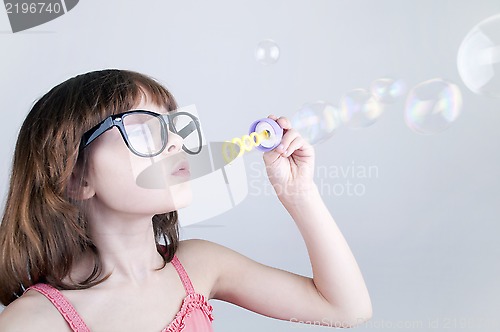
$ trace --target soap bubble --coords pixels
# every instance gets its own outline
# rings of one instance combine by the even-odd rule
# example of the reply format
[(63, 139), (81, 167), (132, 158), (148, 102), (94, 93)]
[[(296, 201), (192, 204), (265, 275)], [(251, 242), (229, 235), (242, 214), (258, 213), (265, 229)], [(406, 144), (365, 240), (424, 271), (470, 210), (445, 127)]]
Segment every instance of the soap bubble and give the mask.
[(406, 89), (405, 83), (401, 80), (396, 80), (389, 78), (381, 78), (372, 82), (370, 88), (371, 92), (376, 98), (380, 102), (386, 104), (391, 104), (395, 102), (405, 93)]
[(382, 113), (383, 109), (382, 105), (367, 89), (354, 89), (343, 96), (340, 103), (341, 111), (341, 117), (344, 123), (349, 127), (354, 129), (367, 127), (375, 123)]
[(465, 85), (475, 93), (500, 98), (500, 13), (479, 23), (466, 35), (459, 48), (457, 59), (457, 64), (459, 73)]
[(418, 133), (425, 134), (434, 134), (442, 131), (446, 129), (456, 120), (460, 113), (462, 104), (462, 98), (461, 93), (457, 85), (451, 83), (441, 79), (437, 78), (420, 83), (410, 91), (406, 101), (405, 116), (405, 121), (409, 128)]
[(255, 50), (255, 57), (258, 62), (265, 65), (273, 64), (278, 61), (280, 55), (280, 51), (278, 46), (275, 41), (268, 39), (260, 42), (257, 46)]
[(317, 101), (310, 103), (306, 103), (292, 116), (290, 120), (293, 128), (297, 130), (305, 140), (311, 144), (316, 144), (324, 141), (331, 137), (342, 124), (339, 109), (328, 103), (323, 101)]

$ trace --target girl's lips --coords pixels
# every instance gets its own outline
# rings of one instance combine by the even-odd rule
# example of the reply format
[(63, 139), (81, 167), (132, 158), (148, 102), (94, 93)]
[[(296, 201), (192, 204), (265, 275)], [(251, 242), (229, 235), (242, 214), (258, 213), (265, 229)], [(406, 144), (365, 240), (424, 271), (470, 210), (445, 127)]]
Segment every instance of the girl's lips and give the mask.
[(188, 160), (181, 160), (174, 168), (173, 166), (173, 171), (171, 174), (175, 176), (190, 176), (190, 174), (189, 163), (186, 161)]

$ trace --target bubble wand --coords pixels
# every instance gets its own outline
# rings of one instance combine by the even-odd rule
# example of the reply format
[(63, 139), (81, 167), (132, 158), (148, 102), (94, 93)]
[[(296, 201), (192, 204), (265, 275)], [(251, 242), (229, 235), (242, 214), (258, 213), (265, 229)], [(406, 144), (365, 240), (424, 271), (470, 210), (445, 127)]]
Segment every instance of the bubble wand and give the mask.
[(222, 154), (226, 162), (228, 163), (241, 156), (246, 152), (250, 152), (254, 148), (264, 152), (269, 151), (277, 147), (280, 143), (283, 136), (283, 130), (277, 122), (269, 118), (262, 118), (252, 123), (249, 129), (249, 134), (241, 137), (237, 137), (225, 142), (222, 147)]

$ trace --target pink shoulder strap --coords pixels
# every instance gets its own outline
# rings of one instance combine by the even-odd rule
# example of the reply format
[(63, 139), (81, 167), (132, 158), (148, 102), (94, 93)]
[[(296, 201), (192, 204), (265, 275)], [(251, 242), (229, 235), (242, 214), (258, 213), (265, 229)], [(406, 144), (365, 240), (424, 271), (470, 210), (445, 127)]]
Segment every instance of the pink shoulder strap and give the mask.
[(39, 283), (28, 288), (26, 291), (30, 290), (34, 290), (40, 293), (46, 297), (56, 308), (64, 318), (74, 332), (90, 332), (90, 330), (78, 314), (75, 309), (67, 299), (63, 295), (60, 291), (53, 287), (47, 284)]
[(187, 273), (180, 262), (175, 254), (171, 262), (175, 268), (182, 282), (187, 293), (190, 294), (194, 293), (194, 288)]

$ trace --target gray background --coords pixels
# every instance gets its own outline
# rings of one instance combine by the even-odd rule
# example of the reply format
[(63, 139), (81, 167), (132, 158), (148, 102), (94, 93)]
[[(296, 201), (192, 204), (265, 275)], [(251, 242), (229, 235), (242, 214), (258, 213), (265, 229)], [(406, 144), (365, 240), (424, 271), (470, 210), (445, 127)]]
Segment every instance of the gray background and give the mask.
[[(5, 11), (0, 10), (0, 88), (1, 132), (0, 169), (0, 197), (4, 203), (11, 159), (19, 126), (35, 100), (59, 82), (80, 73), (110, 67), (136, 70), (156, 77), (172, 90), (180, 105), (196, 104), (208, 141), (219, 141), (243, 135), (251, 122), (270, 113), (290, 116), (305, 102), (324, 100), (337, 104), (343, 94), (354, 88), (366, 88), (375, 78), (388, 77), (404, 79), (409, 87), (437, 76), (458, 84), (463, 94), (463, 112), (451, 128), (437, 135), (425, 136), (414, 133), (405, 124), (403, 118), (404, 100), (392, 105), (372, 127), (358, 130), (343, 129), (327, 142), (316, 146), (318, 167), (375, 167), (379, 173), (370, 177), (321, 175), (315, 179), (323, 185), (323, 197), (358, 260), (372, 298), (374, 319), (358, 329), (494, 331), (499, 328), (500, 290), (498, 283), (500, 277), (498, 233), (500, 187), (500, 101), (472, 94), (462, 83), (456, 67), (457, 50), (466, 33), (480, 21), (500, 11), (500, 1), (262, 1), (107, 1), (83, 0), (70, 12), (55, 20), (25, 32), (12, 34)], [(266, 185), (261, 154), (255, 151), (245, 156), (250, 194), (239, 206), (223, 214), (182, 230), (182, 238), (204, 238), (230, 247), (262, 263), (310, 276), (311, 272), (305, 245), (294, 223), (272, 193), (257, 190)], [(215, 328), (219, 331), (288, 331), (298, 329), (322, 330), (327, 328), (304, 326), (268, 318), (226, 303), (212, 301), (215, 308)], [(276, 65), (264, 66), (255, 61), (253, 52), (258, 41), (273, 38), (280, 46), (281, 56)], [(363, 186), (364, 195), (334, 194), (324, 186), (348, 181)]]

